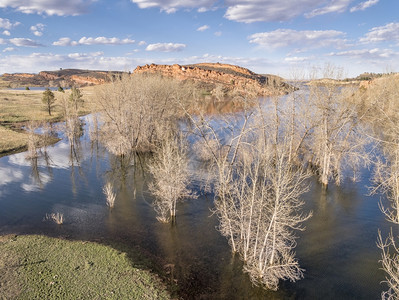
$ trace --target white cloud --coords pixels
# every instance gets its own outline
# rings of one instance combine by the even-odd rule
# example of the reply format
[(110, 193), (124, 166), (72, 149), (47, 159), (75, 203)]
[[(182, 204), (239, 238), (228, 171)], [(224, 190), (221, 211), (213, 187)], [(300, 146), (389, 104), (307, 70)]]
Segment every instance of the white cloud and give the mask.
[(316, 7), (321, 3), (326, 1), (320, 0), (300, 0), (292, 1), (270, 0), (266, 1), (262, 0), (255, 0), (251, 1), (247, 0), (226, 0), (225, 2), (228, 7), (224, 17), (230, 20), (247, 23), (258, 22), (286, 21), (294, 18)]
[(78, 45), (78, 42), (74, 41), (73, 42), (70, 38), (66, 37), (62, 37), (64, 38), (61, 38), (57, 41), (52, 43), (52, 45), (57, 46), (74, 46)]
[[(347, 10), (349, 5), (354, 0), (297, 0), (293, 1), (285, 0), (224, 0), (223, 3), (226, 10), (224, 17), (230, 20), (244, 23), (261, 22), (287, 21), (304, 14), (308, 18), (329, 13), (341, 13)], [(213, 0), (188, 0), (184, 1), (180, 0), (130, 0), (137, 4), (139, 8), (159, 8), (163, 11), (170, 13), (176, 12), (178, 9), (185, 8), (190, 9), (197, 8), (197, 11), (201, 13), (211, 10), (218, 9), (217, 4), (221, 1)], [(374, 4), (375, 0), (368, 0), (362, 7), (368, 7)]]
[(78, 60), (90, 58), (88, 57), (99, 57), (104, 55), (104, 52), (98, 51), (97, 52), (85, 53), (71, 53), (67, 55), (70, 58)]
[(12, 23), (7, 19), (0, 18), (0, 28), (9, 29), (13, 28), (12, 27)]
[[(341, 13), (346, 11), (349, 5), (353, 0), (330, 0), (328, 4), (322, 7), (317, 8), (308, 13), (305, 14), (306, 17), (309, 18), (330, 13)], [(325, 1), (319, 1), (324, 4)]]
[(147, 44), (145, 41), (141, 41), (137, 44), (140, 46), (143, 46)]
[(10, 31), (6, 30), (5, 29), (2, 33), (3, 35), (10, 36), (11, 35)]
[(163, 11), (167, 13), (172, 13), (176, 12), (180, 8), (199, 8), (203, 12), (208, 9), (212, 7), (216, 0), (184, 0), (186, 1), (178, 0), (166, 0), (168, 1), (162, 0), (131, 0), (132, 2), (137, 4), (139, 8), (145, 9), (146, 8), (154, 8), (159, 7)]
[(16, 49), (12, 47), (8, 47), (6, 48), (2, 51), (3, 53), (8, 52), (16, 51), (14, 50)]
[(37, 47), (44, 46), (32, 40), (27, 38), (14, 38), (9, 40), (10, 42), (11, 43), (16, 46), (31, 47)]
[(114, 37), (110, 38), (102, 37), (98, 37), (94, 38), (90, 37), (86, 38), (87, 37), (82, 37), (78, 42), (79, 44), (84, 45), (114, 45), (131, 44), (135, 42), (136, 41), (127, 38), (122, 40), (118, 38)]
[(214, 35), (220, 37), (222, 34), (222, 32), (220, 31), (218, 31), (214, 33)]
[(9, 29), (7, 30), (11, 29), (16, 26), (20, 25), (22, 23), (18, 22), (13, 23), (8, 19), (6, 19), (0, 18), (0, 28)]
[(333, 52), (328, 55), (331, 56), (340, 56), (359, 59), (364, 60), (384, 60), (388, 59), (399, 58), (399, 52), (396, 52), (391, 49), (383, 49), (375, 48), (373, 49), (367, 49), (353, 50), (338, 52)]
[(7, 40), (0, 38), (0, 45), (8, 43), (7, 42)]
[(121, 39), (114, 37), (110, 38), (104, 37), (95, 37), (97, 38), (89, 37), (83, 37), (78, 41), (73, 41), (69, 38), (68, 37), (64, 37), (62, 38), (61, 38), (57, 41), (52, 43), (52, 45), (57, 46), (67, 46), (88, 45), (118, 45), (131, 44), (135, 43), (135, 41), (130, 39)]
[(82, 53), (78, 54), (74, 53), (68, 54), (38, 53), (33, 53), (29, 55), (21, 55), (11, 54), (7, 56), (0, 56), (0, 63), (2, 72), (10, 73), (21, 72), (36, 73), (43, 70), (57, 70), (60, 68), (94, 69), (107, 70), (119, 70), (123, 71), (132, 68), (139, 64), (152, 63), (153, 59), (139, 59), (124, 57), (105, 57), (97, 54), (100, 53)]
[(334, 46), (339, 48), (345, 46), (347, 40), (343, 39), (345, 33), (333, 30), (317, 31), (298, 31), (290, 29), (279, 29), (271, 32), (256, 33), (250, 36), (249, 35), (250, 43), (258, 44), (261, 48), (272, 49), (293, 46), (297, 46), (302, 48), (317, 48), (330, 46)]
[(364, 10), (378, 3), (380, 1), (378, 0), (367, 0), (369, 1), (362, 2), (355, 6), (350, 9), (350, 12), (355, 12), (361, 10), (363, 11)]
[(43, 30), (44, 32), (45, 25), (41, 23), (39, 23), (35, 25), (30, 27), (30, 29), (36, 37), (37, 36), (42, 36), (43, 34)]
[(167, 52), (175, 52), (182, 51), (186, 46), (185, 44), (171, 43), (157, 43), (155, 44), (150, 44), (146, 47), (146, 51), (150, 51)]
[(202, 26), (198, 28), (197, 27), (197, 31), (201, 31), (202, 32), (210, 28), (208, 25), (204, 25)]
[(388, 24), (383, 26), (377, 27), (372, 28), (364, 37), (360, 39), (360, 42), (365, 43), (374, 43), (378, 42), (391, 41), (396, 42), (399, 46), (399, 23), (390, 23)]
[(299, 57), (295, 56), (293, 57), (287, 57), (284, 59), (286, 62), (293, 63), (299, 63), (309, 61), (315, 58), (313, 57)]
[(0, 0), (0, 8), (4, 8), (9, 7), (13, 8), (17, 11), (28, 14), (38, 13), (37, 14), (57, 15), (61, 16), (70, 15), (79, 15), (87, 12), (90, 4), (97, 0), (67, 0), (69, 1), (61, 0), (8, 0)]

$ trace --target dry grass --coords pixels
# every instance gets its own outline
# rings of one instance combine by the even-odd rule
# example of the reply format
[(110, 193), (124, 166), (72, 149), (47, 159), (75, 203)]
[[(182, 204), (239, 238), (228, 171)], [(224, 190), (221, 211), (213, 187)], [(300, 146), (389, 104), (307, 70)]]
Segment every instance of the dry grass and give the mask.
[(0, 156), (4, 153), (6, 153), (13, 150), (26, 149), (27, 145), (27, 142), (28, 138), (26, 133), (22, 132), (18, 132), (5, 128), (7, 127), (0, 126)]
[[(65, 94), (60, 92), (54, 92), (56, 99), (56, 104), (51, 116), (49, 116), (41, 100), (44, 91), (24, 90), (14, 90), (0, 89), (0, 154), (9, 153), (17, 150), (26, 149), (28, 139), (25, 133), (18, 132), (10, 129), (20, 128), (25, 123), (29, 121), (47, 121), (52, 122), (61, 120), (63, 116), (61, 106), (59, 105), (61, 97), (65, 95), (69, 95), (70, 91), (66, 91)], [(94, 87), (87, 87), (82, 89), (83, 97), (85, 101), (83, 106), (79, 111), (79, 115), (83, 115), (96, 110), (92, 98)], [(0, 81), (0, 88), (2, 86)]]

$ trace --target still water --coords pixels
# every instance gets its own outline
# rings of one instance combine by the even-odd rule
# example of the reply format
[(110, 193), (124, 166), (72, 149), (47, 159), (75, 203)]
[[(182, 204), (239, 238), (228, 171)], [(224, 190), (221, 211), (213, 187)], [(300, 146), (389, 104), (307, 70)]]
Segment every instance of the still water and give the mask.
[[(384, 219), (378, 207), (379, 196), (368, 196), (369, 170), (363, 171), (363, 178), (357, 183), (345, 182), (339, 187), (332, 185), (324, 192), (316, 181), (312, 182), (310, 191), (303, 196), (306, 202), (305, 211), (313, 211), (313, 217), (305, 223), (306, 230), (298, 233), (299, 238), (296, 250), (301, 267), (305, 269), (304, 278), (296, 283), (283, 282), (278, 292), (268, 292), (252, 286), (246, 274), (242, 272), (240, 260), (232, 255), (226, 239), (221, 236), (216, 229), (218, 223), (216, 216), (212, 215), (213, 195), (208, 194), (179, 204), (176, 225), (161, 224), (156, 219), (147, 185), (149, 176), (145, 169), (145, 157), (119, 159), (111, 155), (99, 144), (90, 141), (88, 131), (91, 121), (91, 116), (83, 117), (85, 131), (73, 152), (65, 139), (47, 149), (47, 156), (42, 156), (35, 160), (26, 159), (26, 153), (21, 153), (0, 158), (0, 234), (42, 234), (81, 240), (87, 240), (117, 244), (124, 249), (140, 247), (160, 268), (174, 266), (169, 279), (178, 283), (180, 296), (185, 299), (379, 299), (381, 291), (387, 287), (380, 283), (384, 278), (384, 274), (379, 268), (380, 252), (376, 245), (378, 228), (386, 237), (391, 227)], [(117, 192), (115, 207), (112, 211), (106, 206), (102, 186), (111, 179)], [(65, 222), (61, 227), (44, 220), (46, 213), (59, 212), (64, 214)], [(198, 189), (198, 185), (194, 180), (193, 187)]]

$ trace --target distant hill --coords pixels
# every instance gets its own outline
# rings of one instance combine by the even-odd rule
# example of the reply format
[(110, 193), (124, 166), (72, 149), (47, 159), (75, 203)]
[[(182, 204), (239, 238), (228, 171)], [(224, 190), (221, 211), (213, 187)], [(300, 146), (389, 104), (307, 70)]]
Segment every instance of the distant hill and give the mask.
[(2, 76), (3, 81), (9, 81), (11, 86), (60, 86), (64, 87), (77, 86), (82, 87), (82, 86), (103, 84), (115, 76), (120, 76), (123, 72), (107, 71), (84, 70), (78, 69), (61, 69), (56, 71), (42, 71), (37, 74), (21, 73), (16, 73), (12, 74), (4, 73)]

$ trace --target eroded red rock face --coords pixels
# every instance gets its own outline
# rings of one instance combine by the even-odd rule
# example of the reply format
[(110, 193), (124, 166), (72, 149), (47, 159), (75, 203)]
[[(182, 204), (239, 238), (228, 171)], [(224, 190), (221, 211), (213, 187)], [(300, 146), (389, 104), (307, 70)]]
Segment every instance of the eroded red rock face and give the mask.
[[(202, 63), (190, 65), (158, 65), (154, 64), (141, 66), (138, 66), (132, 74), (150, 73), (159, 74), (181, 80), (190, 80), (204, 84), (211, 88), (221, 84), (225, 90), (251, 91), (253, 93), (261, 95), (269, 95), (276, 92), (276, 88), (283, 93), (287, 91), (287, 86), (280, 77), (272, 75), (263, 75), (257, 74), (245, 68), (233, 65), (216, 63)], [(110, 81), (110, 78), (121, 76), (122, 72), (110, 72), (75, 69), (61, 69), (57, 71), (42, 71), (37, 74), (18, 73), (14, 74), (3, 74), (3, 79), (19, 86), (61, 86), (65, 87), (72, 86), (100, 85)]]
[(269, 75), (263, 75), (257, 74), (247, 69), (238, 66), (216, 63), (200, 63), (202, 64), (186, 65), (180, 65), (176, 64), (172, 65), (157, 65), (155, 64), (140, 66), (136, 68), (133, 74), (150, 73), (159, 74), (181, 80), (191, 80), (204, 83), (213, 84), (220, 84), (232, 89), (245, 90), (250, 89), (256, 93), (264, 95), (271, 94), (273, 88), (282, 88), (286, 85), (283, 84), (283, 79), (277, 76)]

